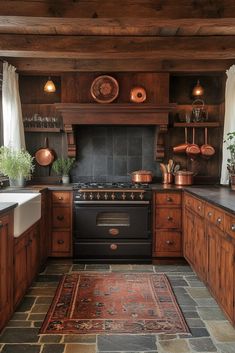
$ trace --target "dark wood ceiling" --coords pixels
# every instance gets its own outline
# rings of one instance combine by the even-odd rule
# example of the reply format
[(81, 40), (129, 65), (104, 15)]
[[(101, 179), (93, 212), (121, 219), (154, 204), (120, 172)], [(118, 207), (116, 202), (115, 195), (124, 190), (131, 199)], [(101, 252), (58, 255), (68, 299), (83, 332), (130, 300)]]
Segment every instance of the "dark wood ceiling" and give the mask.
[(24, 1), (4, 0), (0, 2), (0, 56), (17, 66), (20, 72), (46, 72), (53, 73), (67, 71), (168, 71), (172, 72), (193, 71), (224, 71), (235, 62), (235, 0), (112, 0), (59, 0), (55, 1), (45, 0)]

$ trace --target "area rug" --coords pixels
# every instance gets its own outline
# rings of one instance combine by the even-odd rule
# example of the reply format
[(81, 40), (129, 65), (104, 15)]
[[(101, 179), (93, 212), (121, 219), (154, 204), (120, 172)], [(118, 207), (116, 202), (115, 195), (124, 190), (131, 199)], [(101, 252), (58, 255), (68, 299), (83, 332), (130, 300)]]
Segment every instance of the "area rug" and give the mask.
[(60, 282), (54, 298), (40, 331), (40, 334), (82, 334), (109, 333), (113, 334), (118, 333), (138, 334), (155, 333), (184, 333), (189, 332), (188, 328), (178, 305), (168, 280), (164, 274), (134, 273), (91, 273), (83, 272), (64, 276)]

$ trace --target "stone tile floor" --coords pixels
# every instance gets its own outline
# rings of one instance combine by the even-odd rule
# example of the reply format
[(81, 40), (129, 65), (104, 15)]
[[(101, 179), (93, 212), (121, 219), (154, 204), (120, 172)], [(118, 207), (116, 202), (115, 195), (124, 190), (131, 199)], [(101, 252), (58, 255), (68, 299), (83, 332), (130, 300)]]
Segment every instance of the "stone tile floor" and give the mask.
[[(45, 270), (40, 274), (27, 293), (24, 299), (0, 336), (0, 353), (112, 353), (118, 353), (122, 352), (135, 353), (200, 353), (204, 352), (235, 353), (235, 330), (226, 319), (215, 301), (211, 296), (204, 285), (197, 277), (190, 267), (185, 265), (109, 265), (105, 264), (95, 265), (91, 264), (87, 265), (76, 264), (71, 260), (58, 260), (49, 261)], [(127, 335), (38, 335), (38, 331), (51, 302), (59, 280), (62, 274), (81, 270), (92, 271), (134, 271), (161, 272), (166, 273), (171, 283), (179, 304), (184, 314), (192, 334)]]

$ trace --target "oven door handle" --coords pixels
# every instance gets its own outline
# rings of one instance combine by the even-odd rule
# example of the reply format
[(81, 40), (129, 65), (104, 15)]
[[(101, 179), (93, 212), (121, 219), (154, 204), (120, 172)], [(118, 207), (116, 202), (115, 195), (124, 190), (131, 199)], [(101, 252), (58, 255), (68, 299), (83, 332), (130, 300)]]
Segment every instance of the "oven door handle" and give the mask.
[(105, 204), (110, 204), (117, 205), (115, 204), (132, 205), (137, 205), (135, 204), (141, 205), (139, 204), (146, 205), (147, 205), (151, 202), (149, 201), (74, 201), (74, 203), (75, 205), (80, 204), (85, 204), (89, 205), (98, 204), (107, 205)]

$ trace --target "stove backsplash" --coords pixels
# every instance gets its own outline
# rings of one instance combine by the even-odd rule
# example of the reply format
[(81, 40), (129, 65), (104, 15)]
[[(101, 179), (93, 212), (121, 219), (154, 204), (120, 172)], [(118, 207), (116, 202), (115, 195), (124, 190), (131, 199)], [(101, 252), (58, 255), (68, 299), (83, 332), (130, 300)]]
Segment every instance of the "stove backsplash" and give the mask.
[(115, 182), (119, 181), (126, 182), (131, 180), (129, 173), (136, 170), (142, 169), (151, 170), (155, 176), (160, 176), (159, 165), (154, 159), (154, 127), (150, 126), (140, 126), (136, 127), (130, 126), (80, 126), (77, 127), (77, 162), (71, 173), (72, 182), (85, 182), (89, 181), (106, 182)]

